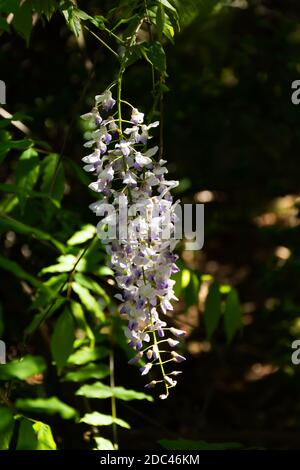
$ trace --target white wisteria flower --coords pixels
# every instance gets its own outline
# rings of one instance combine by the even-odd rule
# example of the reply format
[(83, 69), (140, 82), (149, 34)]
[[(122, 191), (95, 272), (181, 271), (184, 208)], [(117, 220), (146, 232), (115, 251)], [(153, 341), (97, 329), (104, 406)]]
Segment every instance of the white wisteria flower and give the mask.
[[(121, 301), (120, 314), (129, 322), (124, 334), (136, 352), (129, 364), (139, 364), (142, 376), (162, 372), (161, 380), (151, 380), (145, 387), (150, 388), (160, 384), (165, 388), (160, 398), (165, 399), (169, 394), (169, 389), (176, 385), (176, 381), (170, 376), (179, 375), (179, 371), (165, 371), (170, 364), (183, 362), (185, 358), (173, 350), (180, 342), (167, 334), (180, 338), (185, 332), (172, 326), (168, 327), (165, 318), (173, 309), (172, 302), (177, 300), (174, 291), (175, 281), (170, 278), (179, 270), (176, 263), (178, 257), (173, 252), (176, 242), (173, 236), (175, 228), (177, 202), (174, 203), (170, 190), (179, 183), (165, 178), (168, 172), (165, 160), (156, 156), (159, 150), (157, 146), (147, 149), (147, 143), (150, 138), (149, 130), (158, 126), (158, 121), (144, 125), (144, 114), (131, 105), (130, 126), (122, 132), (122, 118), (118, 109), (118, 117), (109, 115), (103, 120), (102, 115), (112, 109), (116, 103), (109, 89), (105, 92), (95, 97), (95, 105), (91, 112), (81, 116), (93, 122), (94, 128), (84, 146), (93, 152), (83, 157), (84, 170), (95, 174), (96, 180), (89, 185), (90, 189), (101, 194), (102, 198), (90, 205), (91, 210), (102, 217), (102, 225), (118, 221), (123, 221), (122, 204), (128, 205), (125, 235), (120, 233), (125, 228), (118, 224), (119, 235), (105, 241), (107, 253), (110, 257), (110, 265), (114, 271), (117, 284), (121, 291), (117, 297)], [(104, 209), (108, 203), (114, 209), (116, 215), (106, 214)], [(163, 236), (168, 232), (168, 237)]]

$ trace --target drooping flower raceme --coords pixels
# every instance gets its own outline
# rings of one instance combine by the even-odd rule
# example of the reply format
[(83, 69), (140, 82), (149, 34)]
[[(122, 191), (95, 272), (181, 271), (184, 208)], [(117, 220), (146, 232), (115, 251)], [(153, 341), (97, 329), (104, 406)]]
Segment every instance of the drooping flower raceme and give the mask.
[[(95, 97), (95, 105), (91, 112), (81, 117), (90, 121), (93, 128), (90, 139), (83, 145), (92, 152), (82, 159), (85, 164), (84, 169), (96, 175), (95, 181), (88, 186), (102, 197), (89, 207), (102, 218), (98, 226), (98, 234), (105, 243), (117, 284), (122, 293), (117, 296), (121, 302), (120, 313), (129, 321), (125, 333), (136, 354), (129, 362), (143, 364), (140, 370), (143, 375), (154, 372), (156, 366), (162, 375), (161, 380), (152, 379), (145, 387), (152, 387), (159, 383), (164, 386), (164, 392), (159, 397), (163, 399), (168, 397), (169, 389), (176, 385), (176, 381), (173, 377), (179, 374), (178, 370), (166, 372), (166, 363), (180, 363), (186, 359), (173, 350), (179, 342), (176, 338), (184, 335), (184, 331), (172, 327), (168, 328), (165, 319), (167, 313), (173, 310), (172, 301), (177, 300), (174, 294), (174, 282), (170, 277), (179, 270), (176, 264), (177, 256), (173, 252), (177, 241), (173, 238), (176, 219), (176, 206), (169, 191), (179, 183), (166, 179), (167, 169), (164, 161), (158, 157), (158, 147), (147, 147), (150, 129), (160, 126), (158, 120), (148, 125), (144, 124), (144, 114), (127, 103), (131, 108), (130, 120), (124, 121), (120, 115), (120, 105), (116, 117), (110, 113), (116, 102), (113, 98), (110, 89)], [(122, 127), (124, 123), (128, 126), (123, 131)]]

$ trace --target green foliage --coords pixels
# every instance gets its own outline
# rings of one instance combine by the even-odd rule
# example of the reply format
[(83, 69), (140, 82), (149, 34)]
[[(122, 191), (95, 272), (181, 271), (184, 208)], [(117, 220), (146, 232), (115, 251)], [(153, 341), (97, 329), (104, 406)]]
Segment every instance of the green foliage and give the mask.
[(146, 394), (132, 390), (127, 390), (122, 387), (116, 387), (112, 388), (103, 384), (99, 382), (95, 382), (94, 384), (82, 386), (76, 393), (76, 394), (81, 396), (85, 396), (89, 398), (93, 398), (102, 399), (114, 397), (126, 401), (135, 400), (135, 399), (139, 400), (143, 400), (145, 399), (149, 401), (153, 401), (152, 397)]
[(77, 294), (82, 304), (86, 307), (87, 311), (88, 311), (95, 315), (96, 317), (99, 321), (104, 322), (105, 320), (105, 315), (96, 299), (93, 296), (87, 288), (76, 282), (72, 282), (72, 287), (73, 291)]
[(23, 380), (33, 376), (39, 374), (45, 370), (46, 366), (44, 359), (42, 357), (36, 356), (27, 355), (19, 360), (15, 360), (8, 363), (0, 366), (0, 380), (4, 380), (15, 379)]
[(102, 379), (109, 376), (110, 372), (109, 367), (105, 364), (96, 364), (90, 363), (85, 366), (78, 368), (77, 370), (71, 371), (65, 374), (64, 379), (66, 381), (78, 382), (87, 381), (91, 379)]
[(69, 358), (68, 361), (69, 364), (78, 365), (82, 365), (101, 359), (109, 355), (109, 349), (103, 346), (97, 346), (99, 347), (93, 348), (83, 347), (74, 352)]
[(219, 323), (221, 316), (221, 295), (218, 282), (214, 282), (210, 287), (208, 295), (206, 299), (204, 317), (204, 322), (206, 327), (207, 333), (209, 339), (211, 338)]
[(38, 421), (30, 420), (26, 418), (22, 418), (20, 425), (16, 449), (19, 450), (56, 450), (56, 444), (53, 438), (50, 426), (44, 423)]
[(71, 237), (67, 242), (68, 245), (72, 246), (84, 243), (94, 237), (96, 233), (96, 228), (93, 226), (89, 224), (90, 225), (84, 225), (78, 232), (74, 233)]
[[(86, 71), (91, 65), (84, 59), (83, 76), (77, 69), (77, 49), (75, 54), (70, 53), (66, 62), (72, 63), (72, 80), (65, 85), (63, 74), (59, 78), (59, 87), (54, 80), (55, 96), (47, 96), (48, 77), (42, 77), (43, 89), (34, 90), (34, 99), (31, 109), (25, 99), (31, 117), (18, 113), (0, 121), (0, 162), (4, 168), (5, 181), (0, 183), (0, 233), (4, 251), (0, 256), (0, 267), (3, 271), (4, 309), (0, 316), (0, 336), (7, 333), (13, 359), (0, 366), (0, 402), (11, 407), (0, 405), (0, 449), (35, 450), (55, 450), (62, 420), (74, 420), (73, 427), (79, 421), (91, 427), (91, 446), (101, 450), (114, 450), (117, 444), (99, 434), (98, 426), (119, 426), (129, 430), (130, 425), (114, 413), (115, 401), (145, 400), (145, 407), (154, 400), (151, 395), (115, 385), (111, 362), (117, 353), (124, 362), (133, 354), (129, 351), (114, 299), (115, 287), (104, 248), (96, 236), (96, 227), (89, 223), (85, 185), (89, 180), (79, 165), (80, 151), (68, 141), (78, 122), (67, 113), (75, 101), (75, 117), (80, 115), (79, 107), (85, 101), (85, 89), (79, 98), (68, 85), (86, 82)], [(39, 0), (0, 0), (0, 35), (3, 31), (15, 41), (15, 32), (23, 38), (35, 57), (39, 47), (33, 29), (39, 38), (41, 28), (55, 15), (61, 31), (59, 37), (70, 35), (66, 54), (74, 47), (88, 55), (88, 47), (101, 47), (101, 53), (113, 51), (114, 60), (121, 69), (142, 69), (142, 61), (151, 75), (153, 83), (153, 115), (158, 115), (163, 96), (168, 89), (164, 82), (167, 77), (166, 45), (180, 29), (180, 24), (187, 24), (198, 15), (210, 14), (218, 2), (212, 2), (204, 12), (204, 5), (190, 0), (188, 13), (182, 2), (167, 0), (144, 1), (138, 0), (114, 2), (116, 7), (101, 5), (101, 15), (96, 7), (90, 5), (89, 13), (84, 12), (73, 1)], [(210, 338), (218, 326), (223, 309), (226, 337), (231, 340), (241, 326), (241, 311), (237, 293), (233, 288), (225, 293), (216, 281), (211, 285), (206, 302), (204, 321)], [(199, 305), (199, 292), (203, 283), (209, 281), (196, 269), (191, 269), (179, 261), (182, 271), (174, 276), (177, 282), (176, 293), (182, 300), (186, 310)], [(95, 399), (100, 410), (87, 413)], [(51, 427), (39, 419), (51, 415)], [(64, 102), (69, 93), (73, 96), (70, 103)], [(195, 449), (205, 448), (197, 441)], [(31, 127), (24, 129), (24, 121)], [(186, 441), (179, 441), (185, 449)], [(70, 130), (66, 130), (70, 118)], [(87, 81), (86, 89), (92, 84)]]
[(84, 423), (88, 424), (92, 426), (109, 426), (113, 424), (114, 423), (124, 428), (129, 429), (130, 429), (130, 425), (128, 423), (121, 419), (117, 418), (113, 418), (112, 416), (103, 414), (98, 412), (94, 412), (92, 413), (88, 413), (83, 416), (80, 421)]
[(24, 212), (26, 200), (26, 195), (31, 192), (36, 183), (38, 179), (40, 166), (39, 166), (38, 153), (33, 149), (28, 149), (22, 153), (18, 162), (16, 169), (16, 184), (22, 192), (18, 197), (20, 205), (22, 212)]
[(74, 322), (69, 309), (65, 309), (60, 315), (55, 324), (53, 332), (51, 339), (51, 350), (53, 357), (58, 369), (60, 369), (64, 367), (67, 361), (73, 350), (73, 345), (75, 337)]
[(164, 50), (160, 42), (153, 42), (152, 43), (145, 45), (143, 45), (143, 50), (142, 48), (143, 53), (148, 61), (154, 66), (157, 71), (164, 75), (166, 72), (166, 58)]
[(13, 24), (14, 28), (22, 35), (28, 44), (30, 38), (32, 27), (33, 20), (32, 17), (32, 7), (31, 2), (27, 1), (21, 3), (14, 13)]
[(13, 433), (14, 425), (14, 419), (13, 414), (10, 409), (2, 406), (0, 408), (0, 450), (7, 450), (9, 447), (10, 441)]
[(238, 295), (236, 289), (231, 289), (227, 297), (225, 306), (224, 317), (225, 330), (228, 340), (231, 341), (234, 336), (241, 327), (242, 326), (241, 317), (241, 308)]
[(58, 413), (62, 419), (71, 419), (77, 417), (77, 411), (73, 408), (59, 400), (57, 397), (50, 397), (48, 398), (22, 399), (21, 398), (16, 401), (15, 405), (17, 409), (23, 411), (33, 413), (43, 414), (47, 414), (52, 415)]
[(112, 442), (107, 439), (100, 437), (96, 437), (94, 438), (96, 445), (96, 449), (99, 450), (115, 450), (114, 446), (113, 446)]

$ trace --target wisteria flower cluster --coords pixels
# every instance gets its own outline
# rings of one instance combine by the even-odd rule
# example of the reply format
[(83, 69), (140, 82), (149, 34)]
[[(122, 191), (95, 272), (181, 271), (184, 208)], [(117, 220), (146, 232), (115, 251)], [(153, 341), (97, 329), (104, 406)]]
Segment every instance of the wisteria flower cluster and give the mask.
[[(167, 180), (164, 176), (169, 172), (165, 166), (166, 161), (158, 157), (158, 146), (147, 148), (150, 129), (160, 126), (158, 121), (145, 125), (144, 114), (127, 102), (121, 102), (131, 109), (127, 120), (121, 119), (121, 103), (118, 103), (118, 112), (111, 114), (116, 103), (109, 89), (95, 97), (95, 105), (91, 112), (81, 117), (94, 123), (91, 138), (83, 145), (92, 152), (81, 160), (86, 164), (83, 169), (96, 175), (96, 180), (88, 186), (101, 195), (101, 199), (89, 206), (98, 216), (103, 214), (103, 206), (109, 204), (115, 208), (115, 213), (120, 219), (120, 200), (129, 204), (126, 235), (120, 233), (113, 239), (105, 240), (111, 266), (115, 273), (116, 282), (122, 293), (117, 295), (121, 302), (120, 313), (129, 321), (125, 333), (136, 354), (129, 362), (143, 365), (140, 369), (142, 375), (146, 375), (157, 366), (162, 375), (161, 380), (152, 380), (145, 386), (150, 389), (159, 383), (164, 386), (164, 392), (160, 396), (161, 400), (167, 398), (170, 389), (176, 385), (175, 376), (182, 372), (174, 370), (167, 373), (165, 363), (181, 363), (185, 358), (174, 350), (178, 340), (185, 332), (173, 327), (168, 328), (164, 318), (168, 312), (173, 310), (172, 301), (177, 300), (174, 294), (174, 282), (170, 277), (179, 270), (176, 264), (177, 256), (173, 252), (176, 242), (171, 237), (176, 219), (175, 207), (170, 191), (179, 182)], [(101, 227), (116, 223), (116, 215), (106, 214), (101, 221)], [(162, 236), (167, 230), (168, 236)]]

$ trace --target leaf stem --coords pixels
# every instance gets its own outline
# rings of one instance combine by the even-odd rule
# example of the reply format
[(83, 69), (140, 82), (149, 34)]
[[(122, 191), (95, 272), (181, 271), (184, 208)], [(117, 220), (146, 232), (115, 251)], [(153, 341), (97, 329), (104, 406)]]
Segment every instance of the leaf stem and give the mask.
[(87, 30), (103, 45), (115, 56), (119, 59), (119, 56), (117, 52), (115, 51), (101, 38), (86, 26), (83, 27)]

